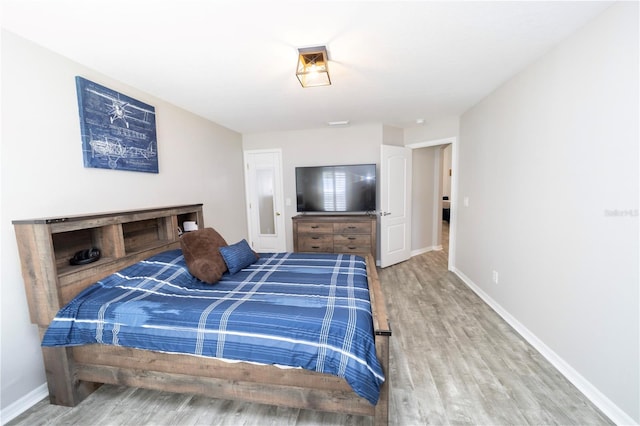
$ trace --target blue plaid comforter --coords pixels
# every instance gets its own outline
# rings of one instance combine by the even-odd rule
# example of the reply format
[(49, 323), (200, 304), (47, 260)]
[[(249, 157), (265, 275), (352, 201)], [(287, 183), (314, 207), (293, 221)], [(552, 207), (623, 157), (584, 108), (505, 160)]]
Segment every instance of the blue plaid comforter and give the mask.
[(95, 343), (124, 346), (143, 349), (303, 368), (345, 378), (355, 392), (373, 404), (377, 403), (384, 376), (376, 355), (365, 263), (362, 257), (350, 255), (287, 253), (265, 254), (254, 264), (233, 275), (225, 273), (221, 281), (214, 285), (203, 284), (189, 273), (180, 250), (172, 250), (154, 256), (111, 275), (87, 288), (60, 311), (50, 325), (43, 339), (42, 346), (71, 346)]

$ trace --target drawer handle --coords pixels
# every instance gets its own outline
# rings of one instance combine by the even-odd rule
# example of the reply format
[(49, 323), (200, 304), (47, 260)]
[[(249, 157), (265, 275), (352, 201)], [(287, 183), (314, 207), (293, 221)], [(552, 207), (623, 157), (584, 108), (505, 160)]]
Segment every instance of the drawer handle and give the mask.
[(316, 240), (320, 239), (320, 237), (314, 236), (310, 238), (312, 238), (312, 239)]
[(357, 249), (357, 247), (353, 246), (351, 246), (347, 247), (351, 250), (353, 250)]
[(348, 226), (348, 229), (355, 229), (358, 227), (354, 226)]
[(357, 238), (355, 237), (348, 237), (349, 240), (354, 240)]
[(313, 249), (318, 249), (321, 247), (317, 246), (312, 246)]
[(310, 227), (313, 229), (316, 229), (320, 227), (318, 225), (314, 225)]

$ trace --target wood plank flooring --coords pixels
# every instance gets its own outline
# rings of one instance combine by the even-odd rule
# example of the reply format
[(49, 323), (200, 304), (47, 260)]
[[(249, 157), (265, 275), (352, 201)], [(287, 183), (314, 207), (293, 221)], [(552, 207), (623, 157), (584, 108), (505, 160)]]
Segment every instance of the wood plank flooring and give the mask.
[[(454, 275), (447, 271), (447, 224), (443, 223), (443, 250), (425, 253), (400, 264), (379, 271), (392, 323), (390, 378), (391, 382), (390, 423), (394, 425), (609, 425), (613, 424), (550, 364)], [(58, 425), (372, 425), (372, 418), (343, 415), (211, 399), (195, 395), (185, 395), (108, 385), (104, 385), (76, 408), (54, 406), (43, 400), (8, 424), (17, 426)]]

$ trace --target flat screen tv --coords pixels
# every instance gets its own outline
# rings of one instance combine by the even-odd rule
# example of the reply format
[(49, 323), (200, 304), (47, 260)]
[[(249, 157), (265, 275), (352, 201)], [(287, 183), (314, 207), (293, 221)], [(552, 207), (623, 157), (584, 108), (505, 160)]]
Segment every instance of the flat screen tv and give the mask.
[(296, 167), (296, 184), (297, 212), (368, 212), (376, 210), (376, 164), (359, 164), (357, 165), (345, 165)]

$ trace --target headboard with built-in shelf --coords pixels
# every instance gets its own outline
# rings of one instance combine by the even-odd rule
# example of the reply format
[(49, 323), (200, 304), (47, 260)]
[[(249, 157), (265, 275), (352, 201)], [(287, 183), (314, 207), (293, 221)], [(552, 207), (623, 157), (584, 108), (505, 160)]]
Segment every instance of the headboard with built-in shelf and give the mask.
[[(13, 221), (19, 250), (26, 293), (32, 322), (42, 328), (47, 326), (61, 307), (69, 301), (85, 287), (98, 280), (154, 254), (180, 246), (179, 229), (184, 221), (196, 221), (199, 227), (203, 227), (202, 203), (131, 211), (45, 218)], [(78, 251), (94, 247), (100, 249), (101, 257), (98, 261), (83, 265), (70, 265), (69, 260)]]

